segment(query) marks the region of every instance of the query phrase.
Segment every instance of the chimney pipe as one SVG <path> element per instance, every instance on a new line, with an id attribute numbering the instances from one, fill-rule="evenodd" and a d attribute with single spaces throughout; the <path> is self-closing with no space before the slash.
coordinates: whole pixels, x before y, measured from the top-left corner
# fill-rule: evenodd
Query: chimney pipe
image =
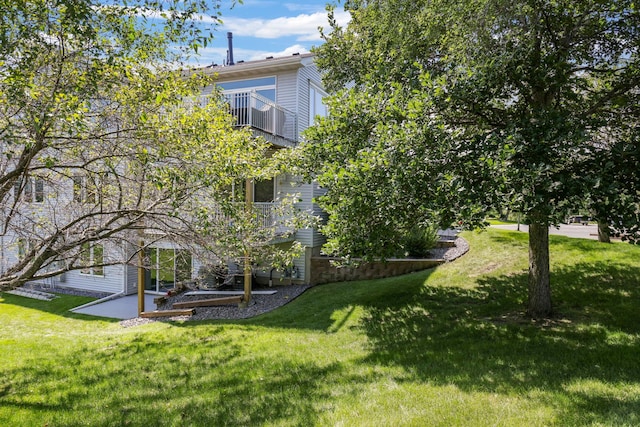
<path id="1" fill-rule="evenodd" d="M 227 65 L 234 65 L 233 52 L 233 36 L 232 32 L 227 32 L 228 43 L 227 60 Z"/>

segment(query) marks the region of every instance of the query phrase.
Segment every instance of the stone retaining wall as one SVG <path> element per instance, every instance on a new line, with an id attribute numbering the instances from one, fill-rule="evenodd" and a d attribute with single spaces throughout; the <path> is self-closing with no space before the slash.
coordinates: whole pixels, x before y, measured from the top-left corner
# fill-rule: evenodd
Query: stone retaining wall
<path id="1" fill-rule="evenodd" d="M 374 279 L 401 275 L 434 267 L 445 262 L 443 259 L 391 259 L 384 262 L 375 262 L 363 264 L 356 268 L 350 267 L 337 267 L 331 262 L 337 260 L 337 258 L 327 257 L 311 257 L 311 271 L 310 284 L 315 285 L 333 282 Z"/>

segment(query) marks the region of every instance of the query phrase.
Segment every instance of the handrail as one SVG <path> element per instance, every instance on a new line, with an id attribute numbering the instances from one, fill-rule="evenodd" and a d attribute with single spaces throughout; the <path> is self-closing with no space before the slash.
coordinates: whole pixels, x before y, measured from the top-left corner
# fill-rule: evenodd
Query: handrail
<path id="1" fill-rule="evenodd" d="M 281 235 L 289 233 L 292 230 L 287 226 L 283 224 L 283 219 L 280 212 L 280 202 L 251 202 L 252 210 L 255 217 L 255 224 L 258 230 L 263 229 L 270 229 L 275 227 L 275 232 L 277 235 Z M 228 219 L 222 211 L 218 209 L 214 209 L 212 213 L 215 219 L 219 221 L 227 221 Z M 245 206 L 245 202 L 237 202 L 237 206 Z"/>
<path id="2" fill-rule="evenodd" d="M 295 113 L 277 104 L 253 90 L 252 91 L 227 93 L 223 95 L 230 107 L 230 111 L 236 119 L 236 126 L 246 126 L 263 131 L 272 135 L 281 137 L 291 141 L 297 141 L 298 137 L 297 130 L 297 117 Z"/>

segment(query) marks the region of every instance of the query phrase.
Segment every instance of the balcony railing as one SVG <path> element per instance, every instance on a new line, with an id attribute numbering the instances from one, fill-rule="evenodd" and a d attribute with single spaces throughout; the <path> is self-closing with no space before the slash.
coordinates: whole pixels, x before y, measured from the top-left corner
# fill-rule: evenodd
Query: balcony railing
<path id="1" fill-rule="evenodd" d="M 249 126 L 254 129 L 260 130 L 266 133 L 292 141 L 297 141 L 298 138 L 297 117 L 295 113 L 277 104 L 253 90 L 246 92 L 237 92 L 223 95 L 230 106 L 231 112 L 236 119 L 236 125 L 241 126 Z"/>
<path id="2" fill-rule="evenodd" d="M 281 210 L 280 204 L 276 202 L 254 202 L 253 204 L 256 214 L 256 221 L 259 228 L 267 228 L 275 225 L 275 234 L 281 237 L 285 235 L 291 234 L 292 230 L 291 227 L 285 225 Z"/>
<path id="3" fill-rule="evenodd" d="M 252 205 L 253 213 L 255 216 L 255 225 L 258 230 L 263 229 L 270 229 L 275 226 L 275 236 L 282 236 L 291 232 L 292 230 L 284 224 L 284 219 L 281 215 L 280 203 L 276 202 L 253 202 Z M 230 220 L 223 212 L 217 209 L 214 209 L 214 216 L 216 220 L 226 222 Z M 245 204 L 244 202 L 238 202 L 238 207 L 244 208 Z"/>

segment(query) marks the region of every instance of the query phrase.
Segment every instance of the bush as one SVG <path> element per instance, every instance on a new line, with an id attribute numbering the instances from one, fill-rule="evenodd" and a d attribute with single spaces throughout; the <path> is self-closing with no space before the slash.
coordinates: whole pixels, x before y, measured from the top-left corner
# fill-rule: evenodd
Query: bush
<path id="1" fill-rule="evenodd" d="M 404 237 L 402 246 L 404 250 L 404 255 L 408 257 L 423 258 L 428 257 L 431 249 L 435 247 L 439 238 L 436 227 L 430 227 L 418 226 L 409 231 Z"/>

